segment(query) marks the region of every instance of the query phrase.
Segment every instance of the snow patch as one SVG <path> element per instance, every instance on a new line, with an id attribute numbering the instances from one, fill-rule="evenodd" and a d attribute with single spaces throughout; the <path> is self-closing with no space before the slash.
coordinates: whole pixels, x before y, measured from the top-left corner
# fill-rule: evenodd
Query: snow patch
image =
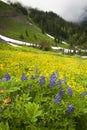
<path id="1" fill-rule="evenodd" d="M 0 38 L 5 41 L 11 43 L 9 42 L 14 43 L 22 45 L 26 45 L 31 46 L 35 44 L 31 43 L 30 43 L 17 40 L 3 36 L 4 35 L 0 35 Z"/>
<path id="2" fill-rule="evenodd" d="M 54 37 L 46 33 L 47 36 L 53 39 L 56 39 Z"/>
<path id="3" fill-rule="evenodd" d="M 68 43 L 64 41 L 62 41 L 63 44 L 68 45 Z"/>

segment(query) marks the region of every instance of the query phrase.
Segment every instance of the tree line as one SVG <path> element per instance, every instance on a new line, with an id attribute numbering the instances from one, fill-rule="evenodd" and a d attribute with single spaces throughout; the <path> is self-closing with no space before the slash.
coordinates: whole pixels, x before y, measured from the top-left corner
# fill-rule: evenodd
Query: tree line
<path id="1" fill-rule="evenodd" d="M 72 48 L 75 48 L 75 46 L 79 47 L 83 49 L 87 49 L 87 28 L 82 25 L 83 24 L 78 24 L 70 22 L 69 22 L 65 20 L 61 17 L 55 13 L 51 11 L 49 12 L 45 12 L 41 10 L 39 10 L 35 8 L 30 8 L 26 7 L 28 8 L 22 6 L 21 4 L 17 2 L 18 3 L 11 3 L 11 5 L 15 7 L 17 11 L 19 11 L 25 15 L 29 17 L 33 20 L 35 24 L 41 28 L 43 34 L 47 33 L 55 37 L 55 39 L 54 39 L 57 44 L 61 42 L 61 41 L 65 41 L 70 44 L 71 49 Z"/>
<path id="2" fill-rule="evenodd" d="M 82 25 L 66 21 L 62 18 L 53 12 L 49 12 L 39 11 L 41 10 L 31 8 L 29 12 L 29 15 L 38 26 L 42 29 L 42 33 L 48 33 L 53 36 L 55 37 L 55 42 L 60 43 L 58 42 L 65 41 L 71 44 L 69 45 L 72 47 L 77 46 L 81 46 L 79 47 L 84 48 L 86 47 L 87 49 L 87 28 L 84 28 Z"/>

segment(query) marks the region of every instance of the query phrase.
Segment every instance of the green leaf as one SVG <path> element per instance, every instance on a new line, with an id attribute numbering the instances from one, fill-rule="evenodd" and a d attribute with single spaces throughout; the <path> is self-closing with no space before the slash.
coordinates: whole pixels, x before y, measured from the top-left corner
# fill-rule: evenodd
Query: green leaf
<path id="1" fill-rule="evenodd" d="M 84 114 L 86 114 L 87 113 L 87 109 L 83 109 Z"/>
<path id="2" fill-rule="evenodd" d="M 0 130 L 10 130 L 9 127 L 8 122 L 3 123 L 5 122 L 0 122 Z"/>
<path id="3" fill-rule="evenodd" d="M 32 123 L 33 122 L 36 122 L 37 121 L 37 117 L 41 115 L 42 111 L 40 110 L 39 109 L 39 105 L 34 103 L 29 102 L 25 107 L 26 117 L 30 119 Z"/>

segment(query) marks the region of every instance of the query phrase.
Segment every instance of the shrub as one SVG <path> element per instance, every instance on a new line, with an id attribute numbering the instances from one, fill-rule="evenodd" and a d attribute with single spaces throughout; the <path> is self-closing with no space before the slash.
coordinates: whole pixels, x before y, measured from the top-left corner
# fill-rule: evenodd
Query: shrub
<path id="1" fill-rule="evenodd" d="M 41 42 L 39 45 L 39 47 L 41 50 L 48 51 L 52 48 L 51 47 L 47 42 Z"/>
<path id="2" fill-rule="evenodd" d="M 23 34 L 20 34 L 19 38 L 22 40 L 24 40 L 24 38 Z"/>

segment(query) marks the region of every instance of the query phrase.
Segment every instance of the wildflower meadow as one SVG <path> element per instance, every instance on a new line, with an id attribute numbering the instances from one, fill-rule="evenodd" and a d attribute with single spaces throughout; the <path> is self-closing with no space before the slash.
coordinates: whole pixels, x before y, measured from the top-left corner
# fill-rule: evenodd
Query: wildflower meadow
<path id="1" fill-rule="evenodd" d="M 87 60 L 85 60 L 75 56 L 66 56 L 58 55 L 55 53 L 35 51 L 26 52 L 13 50 L 14 51 L 8 50 L 0 50 L 0 85 L 0 127 L 3 130 L 7 129 L 8 130 L 86 130 L 87 128 L 87 72 Z"/>

